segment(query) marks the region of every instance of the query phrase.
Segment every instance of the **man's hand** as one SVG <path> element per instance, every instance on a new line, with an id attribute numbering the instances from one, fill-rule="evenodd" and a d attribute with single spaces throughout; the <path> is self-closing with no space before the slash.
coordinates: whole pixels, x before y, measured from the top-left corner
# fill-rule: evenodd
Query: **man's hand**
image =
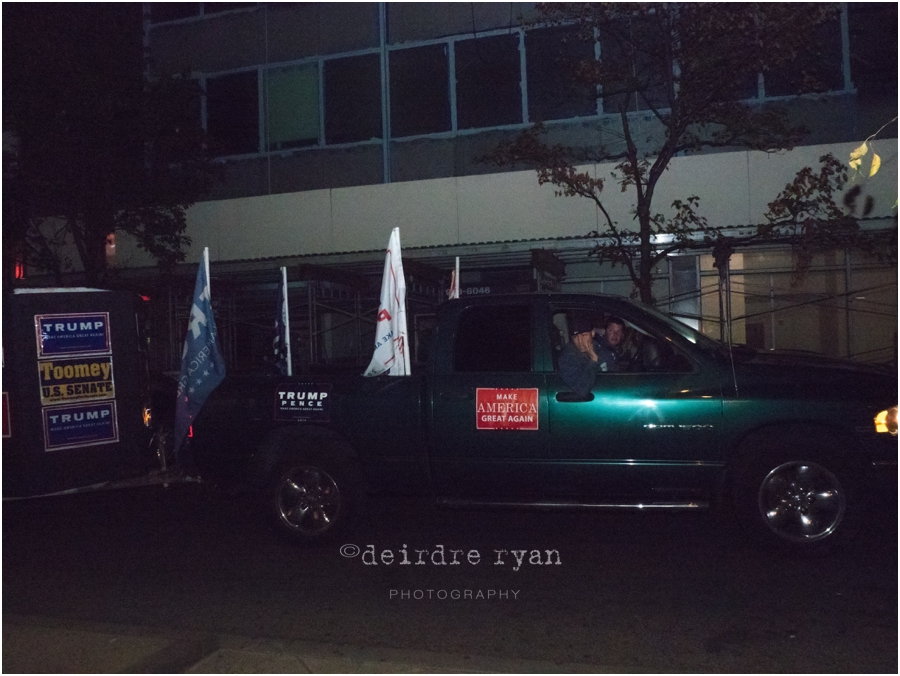
<path id="1" fill-rule="evenodd" d="M 598 357 L 594 350 L 593 341 L 593 335 L 591 331 L 585 331 L 574 336 L 572 340 L 573 340 L 578 350 L 589 355 L 593 361 L 598 361 Z"/>

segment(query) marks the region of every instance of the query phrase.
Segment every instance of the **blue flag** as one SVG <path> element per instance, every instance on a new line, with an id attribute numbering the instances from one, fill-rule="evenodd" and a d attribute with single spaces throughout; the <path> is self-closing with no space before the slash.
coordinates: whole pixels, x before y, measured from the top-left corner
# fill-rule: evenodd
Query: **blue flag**
<path id="1" fill-rule="evenodd" d="M 208 249 L 204 249 L 203 260 L 199 266 L 188 328 L 184 344 L 177 395 L 175 425 L 175 450 L 179 451 L 193 421 L 210 394 L 225 377 L 225 365 L 217 344 L 217 335 L 211 303 L 208 270 Z"/>

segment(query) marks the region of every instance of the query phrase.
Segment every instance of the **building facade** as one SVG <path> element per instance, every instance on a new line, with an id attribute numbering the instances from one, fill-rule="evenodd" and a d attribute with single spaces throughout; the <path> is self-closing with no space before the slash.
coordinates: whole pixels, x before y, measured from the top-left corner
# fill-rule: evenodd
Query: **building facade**
<path id="1" fill-rule="evenodd" d="M 589 256 L 601 216 L 589 200 L 558 197 L 551 186 L 539 185 L 534 172 L 499 169 L 481 158 L 540 119 L 558 140 L 594 138 L 612 148 L 621 140 L 621 120 L 603 97 L 581 99 L 560 86 L 557 58 L 605 48 L 571 39 L 569 27 L 526 28 L 535 11 L 531 3 L 150 3 L 145 6 L 145 40 L 152 75 L 197 77 L 206 93 L 198 113 L 225 175 L 212 194 L 189 211 L 190 261 L 197 262 L 204 246 L 210 247 L 213 283 L 227 355 L 235 368 L 259 368 L 266 360 L 278 267 L 288 266 L 300 364 L 366 361 L 385 245 L 392 228 L 399 226 L 410 290 L 411 315 L 424 332 L 444 294 L 455 257 L 460 258 L 464 294 L 542 289 L 634 295 L 631 281 L 622 269 L 600 265 Z M 872 361 L 896 360 L 896 266 L 872 255 L 842 250 L 817 255 L 803 280 L 793 275 L 790 251 L 776 246 L 736 252 L 726 281 L 721 278 L 708 251 L 672 256 L 655 270 L 658 304 L 715 337 L 726 335 L 761 349 L 794 348 Z M 763 222 L 767 205 L 799 170 L 828 152 L 847 162 L 852 150 L 896 116 L 896 10 L 893 6 L 893 34 L 875 5 L 844 3 L 838 19 L 823 29 L 818 74 L 829 91 L 797 99 L 789 73 L 769 73 L 747 86 L 748 101 L 784 101 L 811 132 L 791 153 L 713 152 L 675 158 L 659 187 L 658 206 L 697 194 L 702 215 L 716 228 L 751 229 Z M 862 227 L 896 231 L 897 149 L 895 120 L 870 145 L 883 160 L 878 174 L 859 177 L 856 184 L 873 205 Z M 160 370 L 175 369 L 193 271 L 186 265 L 181 283 L 156 293 Z M 152 263 L 126 240 L 119 240 L 113 260 L 123 273 L 153 281 Z M 652 114 L 633 101 L 628 121 L 651 146 L 659 129 Z M 606 206 L 621 224 L 631 220 L 634 207 L 630 194 L 614 189 Z M 595 163 L 584 168 L 595 176 L 608 176 L 613 166 Z"/>

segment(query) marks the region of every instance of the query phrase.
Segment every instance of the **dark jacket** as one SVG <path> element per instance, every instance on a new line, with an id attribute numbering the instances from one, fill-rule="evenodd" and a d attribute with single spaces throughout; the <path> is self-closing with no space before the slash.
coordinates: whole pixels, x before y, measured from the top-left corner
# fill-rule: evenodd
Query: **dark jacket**
<path id="1" fill-rule="evenodd" d="M 583 397 L 588 395 L 592 390 L 596 375 L 602 372 L 602 361 L 595 362 L 585 353 L 580 352 L 573 341 L 569 341 L 562 349 L 559 359 L 559 370 L 562 377 L 567 386 L 578 395 Z"/>
<path id="2" fill-rule="evenodd" d="M 598 356 L 598 362 L 607 364 L 605 368 L 601 368 L 602 371 L 616 371 L 620 370 L 621 365 L 618 360 L 619 355 L 615 348 L 614 348 L 607 343 L 604 337 L 594 338 L 594 347 L 595 351 Z"/>
<path id="3" fill-rule="evenodd" d="M 592 390 L 596 376 L 600 373 L 619 370 L 618 356 L 615 350 L 601 338 L 594 340 L 594 348 L 599 360 L 595 362 L 587 354 L 579 351 L 574 342 L 570 340 L 562 349 L 559 359 L 559 371 L 566 385 L 579 396 L 587 396 Z"/>

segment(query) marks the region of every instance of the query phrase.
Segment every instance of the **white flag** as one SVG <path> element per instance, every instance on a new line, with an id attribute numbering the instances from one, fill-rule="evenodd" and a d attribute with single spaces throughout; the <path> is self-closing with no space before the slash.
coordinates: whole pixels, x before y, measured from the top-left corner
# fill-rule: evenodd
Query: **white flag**
<path id="1" fill-rule="evenodd" d="M 372 359 L 363 376 L 377 376 L 386 372 L 393 376 L 411 375 L 408 342 L 406 311 L 406 288 L 401 257 L 399 228 L 394 228 L 391 234 L 384 269 L 379 310 L 376 324 L 375 349 Z"/>
<path id="2" fill-rule="evenodd" d="M 451 273 L 451 277 L 450 288 L 448 292 L 448 299 L 457 299 L 460 297 L 459 270 L 459 257 L 456 257 L 455 262 L 455 269 Z"/>

